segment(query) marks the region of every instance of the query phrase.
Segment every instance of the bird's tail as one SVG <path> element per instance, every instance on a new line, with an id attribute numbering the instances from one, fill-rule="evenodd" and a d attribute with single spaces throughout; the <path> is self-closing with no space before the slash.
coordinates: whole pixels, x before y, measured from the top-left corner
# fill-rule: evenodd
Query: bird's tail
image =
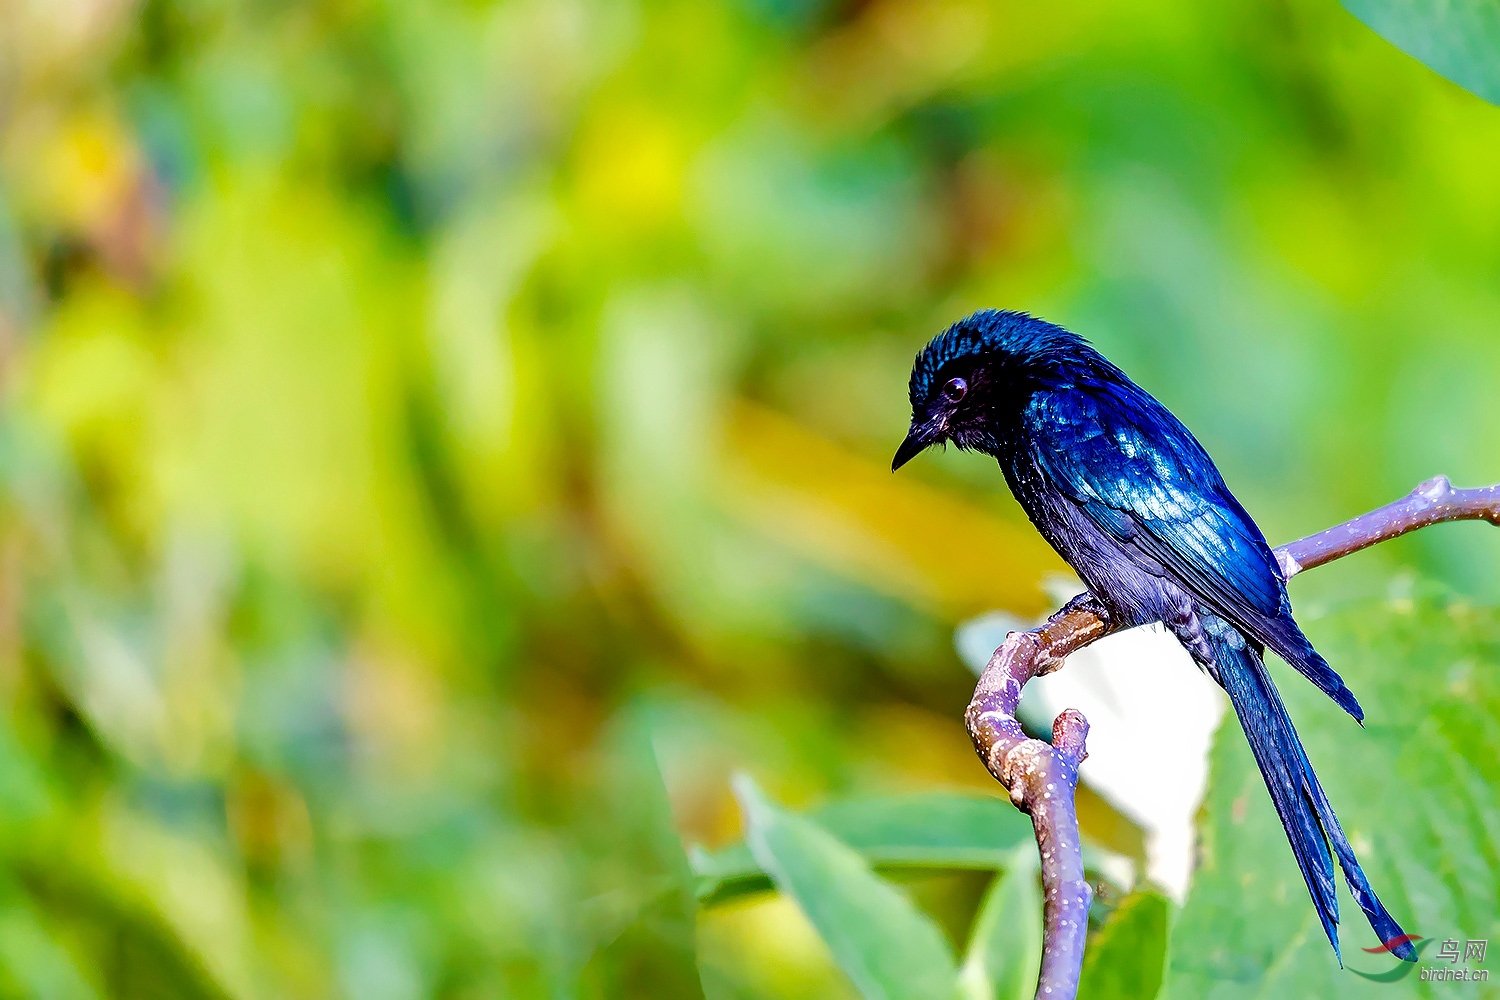
<path id="1" fill-rule="evenodd" d="M 1403 938 L 1403 931 L 1376 897 L 1306 756 L 1300 740 L 1262 660 L 1261 650 L 1225 622 L 1215 619 L 1205 624 L 1217 660 L 1215 677 L 1228 694 L 1261 771 L 1327 935 L 1335 951 L 1339 954 L 1337 898 L 1329 843 L 1341 866 L 1350 890 L 1382 944 Z M 1416 952 L 1407 940 L 1391 947 L 1392 954 L 1406 961 L 1416 961 Z"/>

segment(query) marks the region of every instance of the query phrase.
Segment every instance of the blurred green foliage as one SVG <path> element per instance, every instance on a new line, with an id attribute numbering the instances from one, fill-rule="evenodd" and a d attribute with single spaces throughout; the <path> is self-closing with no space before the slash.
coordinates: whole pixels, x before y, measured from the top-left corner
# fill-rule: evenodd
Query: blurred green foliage
<path id="1" fill-rule="evenodd" d="M 991 466 L 955 453 L 926 459 L 897 481 L 883 471 L 905 426 L 905 370 L 925 337 L 981 304 L 1029 308 L 1086 333 L 1196 428 L 1273 539 L 1322 527 L 1438 473 L 1489 482 L 1500 467 L 1500 244 L 1500 113 L 1390 48 L 1332 2 L 1078 3 L 1064 9 L 971 0 L 836 2 L 57 0 L 0 7 L 0 990 L 12 996 L 523 997 L 692 995 L 692 926 L 704 982 L 716 996 L 844 995 L 849 987 L 801 910 L 765 892 L 700 911 L 673 836 L 719 849 L 743 833 L 729 775 L 746 769 L 781 803 L 990 785 L 958 723 L 971 683 L 948 645 L 956 619 L 994 606 L 1036 615 L 1057 562 L 1022 521 Z M 1500 563 L 1472 525 L 1428 531 L 1297 582 L 1299 609 L 1386 593 L 1395 567 L 1410 565 L 1482 603 L 1500 596 Z M 973 984 L 1014 982 L 981 914 L 1021 912 L 1024 884 L 970 868 L 902 882 Z M 1377 839 L 1395 799 L 1354 800 L 1331 770 L 1326 783 L 1353 826 Z M 1432 850 L 1457 899 L 1491 853 L 1462 854 L 1435 832 Z M 1105 806 L 1083 803 L 1084 830 L 1100 843 L 1129 841 Z M 1269 863 L 1287 862 L 1264 800 L 1246 805 Z M 1221 967 L 1185 965 L 1175 944 L 1169 983 Z M 1391 725 L 1416 725 L 1418 708 L 1392 700 Z M 1418 929 L 1445 934 L 1441 896 Z M 1229 955 L 1266 955 L 1224 931 Z"/>

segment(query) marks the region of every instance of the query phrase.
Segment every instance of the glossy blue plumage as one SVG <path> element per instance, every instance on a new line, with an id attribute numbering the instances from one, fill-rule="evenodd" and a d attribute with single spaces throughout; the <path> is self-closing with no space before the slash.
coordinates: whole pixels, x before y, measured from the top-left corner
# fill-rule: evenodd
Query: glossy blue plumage
<path id="1" fill-rule="evenodd" d="M 909 382 L 914 422 L 893 466 L 944 439 L 994 455 L 1031 521 L 1075 570 L 1110 616 L 1125 626 L 1162 622 L 1227 692 L 1259 765 L 1327 934 L 1337 953 L 1337 906 L 1330 841 L 1353 895 L 1383 943 L 1402 934 L 1372 890 L 1310 765 L 1262 660 L 1262 648 L 1271 648 L 1358 720 L 1363 713 L 1350 690 L 1305 637 L 1293 618 L 1282 572 L 1262 533 L 1230 491 L 1203 447 L 1174 415 L 1074 333 L 1020 313 L 982 311 L 954 325 L 919 353 Z M 1414 961 L 1408 944 L 1395 953 Z"/>

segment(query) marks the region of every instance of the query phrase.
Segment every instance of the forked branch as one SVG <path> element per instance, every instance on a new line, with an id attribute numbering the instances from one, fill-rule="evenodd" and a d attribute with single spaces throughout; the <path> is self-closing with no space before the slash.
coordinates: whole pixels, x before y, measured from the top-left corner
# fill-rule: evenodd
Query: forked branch
<path id="1" fill-rule="evenodd" d="M 1040 1000 L 1072 1000 L 1077 994 L 1087 934 L 1087 917 L 1092 895 L 1083 867 L 1075 801 L 1079 766 L 1086 755 L 1087 720 L 1077 710 L 1067 709 L 1055 720 L 1051 743 L 1028 737 L 1015 716 L 1025 682 L 1060 668 L 1067 656 L 1116 630 L 1102 607 L 1086 596 L 1072 602 L 1037 630 L 1011 633 L 983 670 L 966 713 L 966 725 L 976 750 L 989 772 L 1007 789 L 1014 804 L 1031 816 L 1039 851 L 1044 891 L 1044 944 L 1036 997 Z M 1500 485 L 1464 490 L 1456 489 L 1441 475 L 1422 484 L 1407 497 L 1339 525 L 1274 550 L 1286 578 L 1417 529 L 1445 521 L 1486 520 L 1500 527 Z"/>

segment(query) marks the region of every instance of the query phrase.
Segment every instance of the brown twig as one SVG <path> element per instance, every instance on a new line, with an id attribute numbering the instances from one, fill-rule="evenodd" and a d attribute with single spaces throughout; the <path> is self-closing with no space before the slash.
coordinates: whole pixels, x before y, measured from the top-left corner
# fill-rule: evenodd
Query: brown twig
<path id="1" fill-rule="evenodd" d="M 1103 608 L 1089 596 L 1071 602 L 1037 630 L 1011 633 L 995 652 L 980 677 L 964 718 L 975 749 L 991 774 L 1007 789 L 1014 804 L 1031 816 L 1038 845 L 1045 896 L 1043 953 L 1036 995 L 1039 1000 L 1071 1000 L 1076 996 L 1082 965 L 1092 893 L 1084 874 L 1075 804 L 1078 769 L 1086 754 L 1087 721 L 1077 710 L 1067 709 L 1054 722 L 1051 744 L 1028 736 L 1015 717 L 1024 684 L 1059 668 L 1068 655 L 1116 630 Z M 1500 485 L 1458 491 L 1441 475 L 1422 484 L 1407 497 L 1334 527 L 1274 550 L 1286 578 L 1419 528 L 1446 521 L 1483 519 L 1500 526 Z"/>

